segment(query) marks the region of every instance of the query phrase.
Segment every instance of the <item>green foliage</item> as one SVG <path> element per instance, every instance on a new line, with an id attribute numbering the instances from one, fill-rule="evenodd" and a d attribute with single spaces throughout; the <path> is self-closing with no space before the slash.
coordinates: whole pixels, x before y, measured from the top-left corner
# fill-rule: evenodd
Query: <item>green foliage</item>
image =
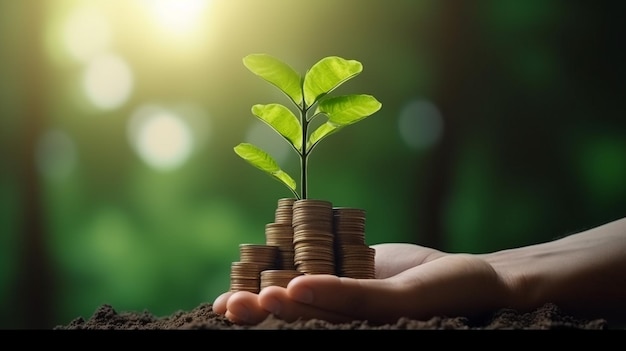
<path id="1" fill-rule="evenodd" d="M 302 76 L 291 67 L 278 59 L 266 54 L 251 54 L 243 58 L 243 63 L 250 71 L 276 87 L 287 96 L 298 111 L 298 117 L 287 107 L 279 103 L 254 105 L 251 110 L 253 114 L 272 128 L 286 140 L 299 155 L 301 163 L 301 193 L 298 193 L 296 182 L 291 176 L 281 169 L 275 160 L 267 152 L 249 143 L 239 143 L 234 149 L 239 156 L 257 168 L 265 172 L 288 187 L 297 199 L 307 199 L 307 158 L 318 143 L 328 136 L 377 112 L 383 105 L 371 95 L 361 94 L 354 94 L 332 97 L 327 95 L 345 82 L 362 72 L 363 66 L 359 61 L 333 56 L 325 57 L 316 63 Z M 325 116 L 327 120 L 310 133 L 308 127 L 312 120 L 320 116 Z"/>

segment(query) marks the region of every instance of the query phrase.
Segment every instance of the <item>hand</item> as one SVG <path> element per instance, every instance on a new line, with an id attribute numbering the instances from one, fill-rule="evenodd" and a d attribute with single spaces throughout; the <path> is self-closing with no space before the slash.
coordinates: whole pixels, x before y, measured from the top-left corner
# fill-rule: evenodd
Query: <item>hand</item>
<path id="1" fill-rule="evenodd" d="M 266 287 L 258 294 L 242 291 L 225 293 L 217 297 L 213 304 L 213 310 L 237 324 L 256 324 L 264 320 L 270 313 L 288 322 L 300 319 L 321 319 L 336 323 L 358 320 L 367 320 L 373 323 L 393 323 L 401 317 L 425 319 L 438 315 L 449 315 L 468 316 L 485 312 L 505 304 L 508 288 L 490 264 L 477 255 L 461 254 L 450 254 L 412 244 L 380 244 L 372 246 L 375 250 L 376 279 L 356 279 L 326 275 L 306 275 L 293 278 L 286 288 L 275 286 Z"/>

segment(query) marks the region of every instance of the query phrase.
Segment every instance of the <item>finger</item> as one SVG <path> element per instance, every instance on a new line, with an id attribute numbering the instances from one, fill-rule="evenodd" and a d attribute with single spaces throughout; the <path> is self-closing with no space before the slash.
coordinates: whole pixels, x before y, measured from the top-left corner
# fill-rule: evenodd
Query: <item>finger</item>
<path id="1" fill-rule="evenodd" d="M 225 315 L 228 319 L 237 324 L 257 324 L 266 319 L 269 314 L 270 313 L 261 307 L 258 302 L 258 295 L 247 291 L 239 291 L 231 294 L 226 303 L 227 310 Z"/>
<path id="2" fill-rule="evenodd" d="M 223 315 L 226 313 L 227 309 L 227 302 L 229 298 L 233 293 L 232 291 L 228 291 L 228 292 L 223 293 L 216 298 L 213 303 L 212 306 L 213 311 L 218 314 Z"/>
<path id="3" fill-rule="evenodd" d="M 312 305 L 303 304 L 295 301 L 290 298 L 285 288 L 274 286 L 269 286 L 260 291 L 258 300 L 260 306 L 278 318 L 288 322 L 292 322 L 300 319 L 304 320 L 319 319 L 334 323 L 338 323 L 352 321 L 352 317 L 331 311 L 324 310 Z"/>

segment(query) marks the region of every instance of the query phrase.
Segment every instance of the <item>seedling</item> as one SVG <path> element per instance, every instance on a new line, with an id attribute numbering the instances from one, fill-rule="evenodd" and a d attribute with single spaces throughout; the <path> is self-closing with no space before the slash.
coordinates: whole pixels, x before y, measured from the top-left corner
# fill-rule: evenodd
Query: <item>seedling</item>
<path id="1" fill-rule="evenodd" d="M 300 159 L 301 190 L 298 194 L 296 181 L 289 174 L 282 170 L 273 157 L 255 145 L 248 143 L 241 143 L 234 147 L 234 151 L 247 162 L 265 172 L 289 188 L 296 199 L 307 199 L 307 163 L 308 157 L 319 142 L 328 136 L 377 112 L 383 105 L 371 95 L 361 94 L 354 94 L 332 97 L 328 94 L 342 84 L 360 73 L 364 67 L 359 61 L 333 56 L 325 57 L 316 63 L 302 76 L 291 67 L 280 60 L 267 54 L 252 54 L 243 58 L 243 63 L 250 71 L 276 87 L 286 95 L 297 110 L 299 117 L 290 108 L 278 103 L 253 105 L 251 110 L 253 114 L 271 127 L 286 140 L 297 153 Z M 310 133 L 309 129 L 310 123 L 319 116 L 325 116 L 327 120 Z"/>

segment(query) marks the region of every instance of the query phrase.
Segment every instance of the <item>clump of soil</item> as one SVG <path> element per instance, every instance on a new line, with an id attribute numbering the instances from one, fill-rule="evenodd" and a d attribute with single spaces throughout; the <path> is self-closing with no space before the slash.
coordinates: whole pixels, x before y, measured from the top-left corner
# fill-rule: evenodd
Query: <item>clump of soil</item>
<path id="1" fill-rule="evenodd" d="M 586 320 L 573 317 L 566 314 L 554 304 L 547 304 L 530 313 L 522 313 L 509 309 L 502 309 L 487 317 L 479 320 L 473 320 L 463 317 L 436 317 L 424 321 L 400 318 L 395 324 L 373 325 L 365 321 L 354 321 L 350 323 L 333 324 L 322 320 L 300 320 L 292 322 L 286 322 L 270 315 L 267 319 L 256 325 L 237 325 L 232 323 L 224 317 L 215 313 L 210 303 L 204 303 L 189 311 L 179 311 L 165 317 L 157 317 L 148 311 L 138 312 L 130 311 L 118 312 L 110 305 L 101 305 L 89 319 L 78 317 L 66 325 L 55 326 L 54 330 L 93 330 L 97 329 L 118 330 L 219 330 L 227 329 L 234 330 L 252 329 L 275 330 L 366 330 L 370 329 L 383 330 L 447 330 L 454 329 L 465 330 L 484 329 L 488 330 L 503 329 L 574 329 L 601 330 L 610 329 L 607 320 L 603 319 Z"/>

